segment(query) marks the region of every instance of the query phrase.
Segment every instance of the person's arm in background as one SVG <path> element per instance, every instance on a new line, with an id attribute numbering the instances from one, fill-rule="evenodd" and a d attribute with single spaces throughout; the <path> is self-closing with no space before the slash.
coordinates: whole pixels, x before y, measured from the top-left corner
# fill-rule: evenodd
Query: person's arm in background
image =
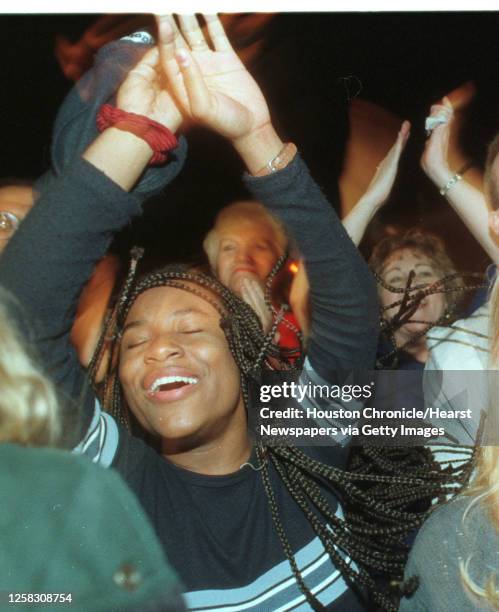
<path id="1" fill-rule="evenodd" d="M 474 180 L 475 185 L 470 182 L 470 175 L 472 171 L 476 173 L 477 169 L 471 168 L 463 178 L 451 186 L 446 192 L 444 197 L 463 221 L 471 233 L 482 246 L 494 263 L 499 263 L 499 246 L 489 228 L 489 211 L 485 197 L 481 189 L 477 188 L 481 181 Z M 445 96 L 442 103 L 431 106 L 430 117 L 440 117 L 445 121 L 439 124 L 432 130 L 425 147 L 421 160 L 421 166 L 428 177 L 439 190 L 445 187 L 458 171 L 458 167 L 451 169 L 449 163 L 449 141 L 453 127 L 455 114 L 454 109 L 449 98 Z"/>
<path id="2" fill-rule="evenodd" d="M 103 324 L 120 269 L 120 261 L 115 255 L 106 255 L 97 265 L 92 276 L 82 291 L 79 301 L 74 323 L 71 332 L 71 341 L 77 350 L 80 362 L 85 368 L 89 366 L 95 351 L 101 332 Z M 96 382 L 101 382 L 104 371 L 96 373 Z"/>
<path id="3" fill-rule="evenodd" d="M 392 190 L 397 174 L 400 158 L 410 134 L 410 125 L 409 121 L 404 121 L 401 126 L 395 142 L 379 165 L 366 191 L 351 210 L 342 220 L 343 225 L 355 245 L 359 245 L 370 222 L 388 199 Z M 306 338 L 310 332 L 310 318 L 311 314 L 309 290 L 309 284 L 305 267 L 301 263 L 291 285 L 290 296 L 290 305 Z"/>
<path id="4" fill-rule="evenodd" d="M 144 195 L 130 192 L 145 170 L 152 155 L 150 146 L 134 134 L 112 127 L 105 130 L 86 150 L 82 158 L 75 159 L 44 190 L 39 200 L 12 239 L 0 260 L 0 282 L 16 296 L 28 318 L 36 322 L 35 342 L 47 372 L 68 397 L 78 401 L 85 392 L 84 408 L 88 419 L 93 412 L 93 394 L 89 393 L 85 372 L 79 364 L 76 353 L 70 342 L 70 334 L 81 290 L 97 263 L 107 251 L 113 235 L 140 213 Z M 158 73 L 161 69 L 158 48 L 152 48 L 128 75 L 118 93 L 116 107 L 149 117 L 176 132 L 182 118 L 173 101 L 159 85 Z M 164 185 L 178 173 L 183 161 L 181 151 L 177 159 L 174 151 L 172 161 L 164 166 Z"/>
<path id="5" fill-rule="evenodd" d="M 379 165 L 366 191 L 351 210 L 341 221 L 355 245 L 359 245 L 369 224 L 375 215 L 388 199 L 392 190 L 397 174 L 400 158 L 410 134 L 410 125 L 409 121 L 403 121 L 395 142 Z"/>
<path id="6" fill-rule="evenodd" d="M 312 328 L 308 351 L 308 361 L 321 378 L 332 381 L 350 370 L 373 368 L 377 341 L 377 300 L 375 284 L 370 271 L 322 192 L 311 177 L 304 163 L 289 146 L 283 154 L 284 144 L 272 124 L 267 104 L 259 87 L 236 55 L 217 16 L 206 16 L 207 28 L 214 50 L 209 47 L 195 17 L 180 17 L 181 33 L 171 20 L 162 22 L 163 38 L 170 37 L 170 45 L 167 49 L 165 70 L 172 90 L 183 113 L 188 117 L 214 130 L 229 140 L 244 161 L 248 171 L 245 181 L 256 199 L 265 204 L 285 225 L 303 257 L 309 275 L 313 307 Z M 259 176 L 281 153 L 285 157 L 278 169 L 265 176 Z"/>

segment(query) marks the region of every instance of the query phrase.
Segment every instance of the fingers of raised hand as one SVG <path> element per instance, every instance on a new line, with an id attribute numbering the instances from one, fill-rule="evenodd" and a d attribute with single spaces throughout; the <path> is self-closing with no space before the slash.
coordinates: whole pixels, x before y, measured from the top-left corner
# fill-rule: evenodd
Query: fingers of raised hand
<path id="1" fill-rule="evenodd" d="M 208 15 L 203 15 L 206 22 L 211 41 L 215 50 L 218 51 L 223 51 L 232 50 L 231 44 L 227 36 L 224 28 L 218 16 L 216 15 Z"/>
<path id="2" fill-rule="evenodd" d="M 387 156 L 388 157 L 392 154 L 400 156 L 406 144 L 410 134 L 411 123 L 407 120 L 404 120 L 400 128 L 395 142 Z"/>
<path id="3" fill-rule="evenodd" d="M 451 119 L 453 115 L 453 109 L 451 105 L 440 104 L 436 104 L 431 106 L 430 111 L 430 116 L 435 118 L 440 117 L 447 121 Z"/>
<path id="4" fill-rule="evenodd" d="M 158 30 L 158 44 L 163 60 L 169 61 L 174 59 L 175 52 L 179 49 L 186 48 L 186 43 L 180 32 L 172 15 L 162 15 L 156 17 L 156 19 Z"/>
<path id="5" fill-rule="evenodd" d="M 408 120 L 404 120 L 399 131 L 399 136 L 400 136 L 402 140 L 402 144 L 406 145 L 405 144 L 409 138 L 411 126 L 410 122 Z"/>
<path id="6" fill-rule="evenodd" d="M 194 51 L 209 51 L 209 46 L 201 29 L 197 18 L 193 15 L 180 15 L 179 19 L 182 33 L 190 47 Z"/>
<path id="7" fill-rule="evenodd" d="M 186 94 L 190 109 L 190 113 L 193 118 L 199 120 L 204 120 L 209 115 L 211 104 L 211 98 L 202 73 L 197 63 L 187 49 L 181 49 L 176 52 L 176 57 L 181 73 Z"/>
<path id="8" fill-rule="evenodd" d="M 203 15 L 206 25 L 208 38 L 203 31 L 197 18 L 193 15 L 183 15 L 179 16 L 179 20 L 182 34 L 192 50 L 193 51 L 206 51 L 210 50 L 210 43 L 215 51 L 228 51 L 233 49 L 218 15 Z"/>
<path id="9" fill-rule="evenodd" d="M 441 134 L 447 130 L 453 118 L 453 110 L 451 105 L 437 104 L 431 106 L 430 113 L 425 122 L 425 127 L 427 135 L 431 137 L 434 133 Z"/>

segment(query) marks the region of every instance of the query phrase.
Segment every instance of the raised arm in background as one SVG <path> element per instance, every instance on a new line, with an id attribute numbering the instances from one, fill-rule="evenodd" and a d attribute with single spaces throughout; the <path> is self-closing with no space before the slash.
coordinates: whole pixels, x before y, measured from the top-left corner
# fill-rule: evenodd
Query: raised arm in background
<path id="1" fill-rule="evenodd" d="M 351 210 L 341 221 L 355 245 L 359 245 L 369 224 L 374 216 L 388 199 L 392 190 L 397 174 L 400 158 L 410 134 L 410 123 L 406 120 L 402 124 L 395 142 L 379 165 L 366 191 Z"/>
<path id="2" fill-rule="evenodd" d="M 489 229 L 489 211 L 485 197 L 481 189 L 481 176 L 477 176 L 477 170 L 473 168 L 467 172 L 466 176 L 447 189 L 444 197 L 456 212 L 476 239 L 487 253 L 494 263 L 499 263 L 499 244 Z M 428 177 L 435 185 L 439 189 L 445 188 L 460 169 L 456 166 L 451 169 L 449 158 L 449 143 L 455 119 L 455 114 L 453 106 L 449 98 L 444 96 L 442 103 L 431 106 L 430 117 L 441 117 L 446 121 L 437 125 L 432 131 L 427 141 L 421 160 L 421 166 Z"/>
<path id="3" fill-rule="evenodd" d="M 395 142 L 379 165 L 366 191 L 351 210 L 342 220 L 343 226 L 355 245 L 359 245 L 369 224 L 379 210 L 388 200 L 396 178 L 400 158 L 410 134 L 410 125 L 409 121 L 403 121 Z M 291 285 L 289 302 L 305 337 L 308 338 L 310 331 L 310 322 L 311 310 L 309 290 L 309 283 L 305 266 L 301 263 Z"/>

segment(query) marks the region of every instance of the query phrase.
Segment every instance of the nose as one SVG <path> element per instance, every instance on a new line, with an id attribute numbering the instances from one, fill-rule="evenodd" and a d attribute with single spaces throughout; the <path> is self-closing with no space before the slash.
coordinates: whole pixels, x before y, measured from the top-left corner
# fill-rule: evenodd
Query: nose
<path id="1" fill-rule="evenodd" d="M 235 256 L 236 263 L 248 263 L 253 264 L 254 260 L 251 252 L 249 248 L 241 247 L 237 250 L 236 254 L 236 258 Z"/>
<path id="2" fill-rule="evenodd" d="M 169 333 L 156 336 L 149 344 L 146 352 L 144 356 L 144 360 L 146 363 L 155 362 L 165 362 L 173 358 L 181 357 L 184 353 L 184 349 L 177 336 Z"/>

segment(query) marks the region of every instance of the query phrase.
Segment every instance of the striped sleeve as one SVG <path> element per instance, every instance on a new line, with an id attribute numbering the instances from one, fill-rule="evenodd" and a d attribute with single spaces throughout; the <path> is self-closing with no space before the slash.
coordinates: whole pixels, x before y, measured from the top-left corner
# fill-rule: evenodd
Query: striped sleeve
<path id="1" fill-rule="evenodd" d="M 85 455 L 90 458 L 93 462 L 104 467 L 110 467 L 116 454 L 118 446 L 119 434 L 117 425 L 112 416 L 107 413 L 103 412 L 98 401 L 96 399 L 93 417 L 89 427 L 83 439 L 73 450 L 74 453 Z"/>
<path id="2" fill-rule="evenodd" d="M 349 427 L 357 425 L 362 414 L 363 402 L 358 400 L 352 399 L 331 398 L 328 393 L 322 393 L 322 389 L 326 391 L 332 389 L 331 383 L 320 376 L 312 366 L 307 356 L 298 382 L 301 387 L 310 389 L 310 393 L 306 394 L 300 404 L 301 410 L 312 411 L 317 415 L 313 419 L 319 427 L 331 427 L 336 429 L 337 434 L 333 436 L 334 442 L 341 446 L 347 446 L 353 437 Z M 348 379 L 343 384 L 348 385 Z"/>

